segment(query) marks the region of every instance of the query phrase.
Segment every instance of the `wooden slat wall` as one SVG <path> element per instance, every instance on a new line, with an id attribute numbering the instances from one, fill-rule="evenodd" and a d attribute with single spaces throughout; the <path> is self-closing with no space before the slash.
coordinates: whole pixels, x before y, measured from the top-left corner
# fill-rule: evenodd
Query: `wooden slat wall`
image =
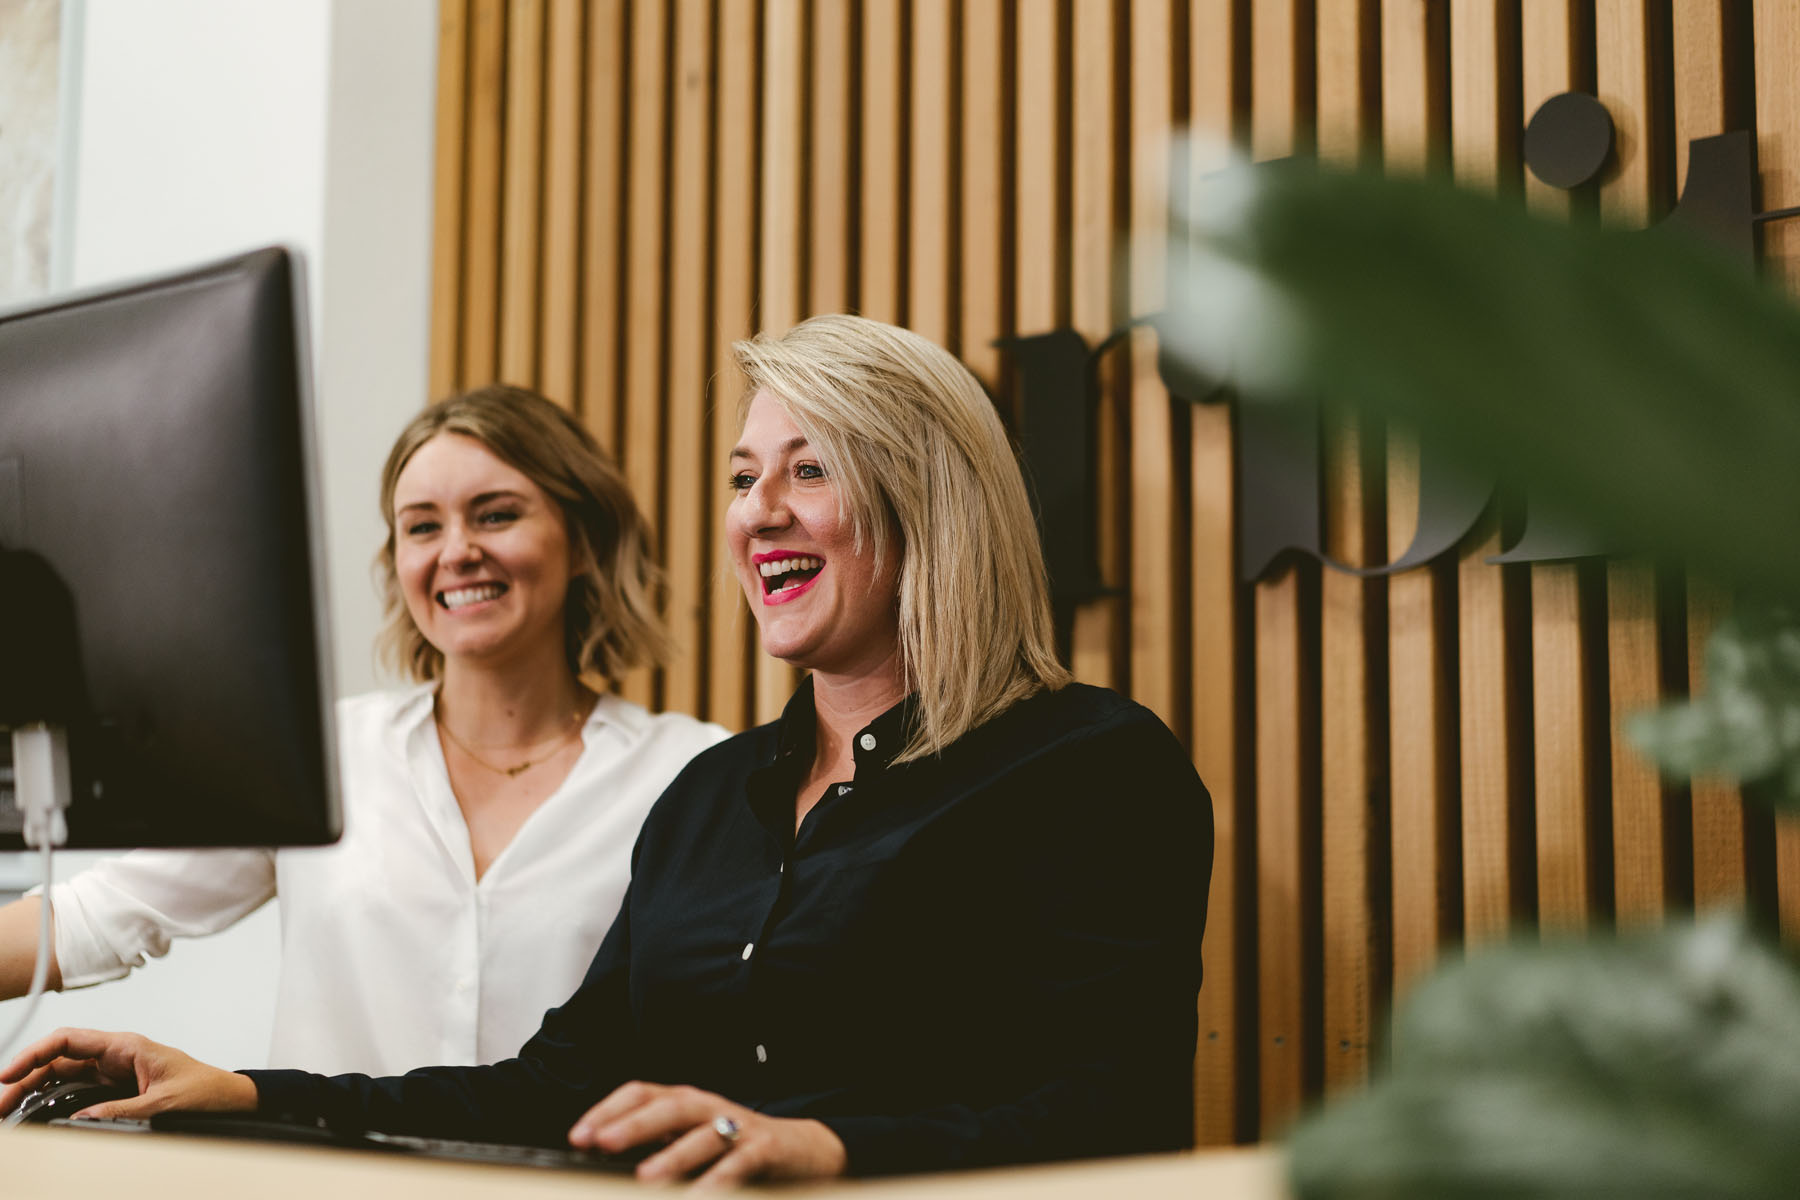
<path id="1" fill-rule="evenodd" d="M 621 682 L 626 695 L 742 728 L 777 712 L 795 675 L 759 652 L 720 548 L 723 467 L 742 386 L 728 353 L 734 339 L 842 308 L 912 325 L 963 355 L 1011 420 L 1019 397 L 1002 339 L 1072 326 L 1093 346 L 1164 303 L 1171 222 L 1196 183 L 1236 154 L 1263 160 L 1303 152 L 1398 172 L 1442 172 L 1559 220 L 1646 225 L 1666 214 L 1685 171 L 1687 139 L 1739 128 L 1757 132 L 1764 208 L 1800 204 L 1800 14 L 1777 0 L 1450 0 L 442 0 L 430 386 L 439 394 L 498 378 L 539 387 L 578 413 L 617 456 L 657 523 L 680 659 Z M 1173 402 L 1157 374 L 1154 334 L 1139 328 L 1100 356 L 1094 434 L 1099 565 L 1117 593 L 1078 612 L 1070 655 L 1079 677 L 1130 691 L 1184 738 L 1214 795 L 1217 834 L 1196 1076 L 1196 1135 L 1206 1144 L 1275 1136 L 1321 1091 L 1357 1087 L 1378 1059 L 1387 1005 L 1443 955 L 1529 927 L 1582 929 L 1655 921 L 1698 904 L 1750 905 L 1800 940 L 1800 826 L 1773 821 L 1716 780 L 1670 788 L 1613 735 L 1619 715 L 1700 682 L 1704 636 L 1726 609 L 1715 588 L 1616 562 L 1502 568 L 1485 562 L 1517 515 L 1501 506 L 1442 564 L 1373 583 L 1293 565 L 1253 587 L 1236 581 L 1231 410 Z M 1418 459 L 1404 432 L 1338 412 L 1324 419 L 1327 545 L 1341 558 L 1374 563 L 1401 553 L 1415 529 Z M 1617 162 L 1581 197 L 1542 187 L 1521 166 L 1522 124 L 1546 97 L 1570 89 L 1598 93 L 1619 129 Z M 1765 229 L 1768 268 L 1800 289 L 1800 227 Z"/>

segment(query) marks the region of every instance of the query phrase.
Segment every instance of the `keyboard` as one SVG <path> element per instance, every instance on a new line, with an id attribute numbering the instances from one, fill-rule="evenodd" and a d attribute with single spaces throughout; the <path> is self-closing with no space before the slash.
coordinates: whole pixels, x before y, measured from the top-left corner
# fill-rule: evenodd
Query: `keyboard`
<path id="1" fill-rule="evenodd" d="M 132 1133 L 184 1135 L 326 1146 L 409 1155 L 443 1161 L 630 1174 L 653 1147 L 619 1155 L 559 1148 L 468 1141 L 377 1132 L 345 1133 L 316 1124 L 232 1115 L 164 1113 L 146 1120 L 108 1119 L 52 1119 L 49 1126 Z"/>
<path id="2" fill-rule="evenodd" d="M 383 1133 L 372 1131 L 361 1135 L 360 1141 L 378 1147 L 448 1161 L 574 1169 L 630 1174 L 644 1154 L 610 1155 L 595 1151 L 476 1142 Z"/>

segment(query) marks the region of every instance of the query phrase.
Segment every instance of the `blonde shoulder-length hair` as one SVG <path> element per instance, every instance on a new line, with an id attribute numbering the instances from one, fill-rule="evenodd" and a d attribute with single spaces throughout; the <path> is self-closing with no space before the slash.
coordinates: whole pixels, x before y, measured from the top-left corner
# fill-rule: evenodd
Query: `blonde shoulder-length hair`
<path id="1" fill-rule="evenodd" d="M 380 502 L 388 533 L 376 564 L 384 600 L 386 624 L 377 642 L 382 660 L 416 682 L 441 678 L 444 655 L 424 637 L 409 614 L 395 570 L 395 490 L 400 475 L 418 449 L 441 433 L 471 437 L 542 489 L 561 508 L 575 571 L 564 606 L 565 653 L 576 676 L 615 681 L 633 666 L 665 662 L 671 644 L 656 607 L 661 575 L 651 558 L 651 530 L 620 471 L 576 418 L 538 393 L 518 387 L 493 384 L 441 400 L 422 411 L 397 438 L 382 472 Z"/>
<path id="2" fill-rule="evenodd" d="M 993 405 L 974 376 L 948 351 L 907 330 L 856 315 L 811 317 L 779 337 L 762 334 L 733 347 L 749 383 L 739 418 L 759 391 L 781 405 L 819 456 L 853 528 L 856 547 L 872 546 L 878 564 L 886 553 L 900 553 L 897 605 L 901 662 L 907 688 L 917 696 L 918 722 L 900 761 L 935 754 L 1040 688 L 1058 689 L 1071 679 L 1055 655 L 1046 570 L 1022 473 Z"/>

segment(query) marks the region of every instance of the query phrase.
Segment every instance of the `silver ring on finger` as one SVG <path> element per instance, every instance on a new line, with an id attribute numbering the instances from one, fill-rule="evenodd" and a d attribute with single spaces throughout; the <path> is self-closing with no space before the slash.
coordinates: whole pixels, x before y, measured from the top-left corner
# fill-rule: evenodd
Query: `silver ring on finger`
<path id="1" fill-rule="evenodd" d="M 713 1119 L 712 1128 L 719 1138 L 729 1146 L 735 1145 L 741 1137 L 742 1130 L 738 1123 L 728 1115 L 720 1114 Z"/>

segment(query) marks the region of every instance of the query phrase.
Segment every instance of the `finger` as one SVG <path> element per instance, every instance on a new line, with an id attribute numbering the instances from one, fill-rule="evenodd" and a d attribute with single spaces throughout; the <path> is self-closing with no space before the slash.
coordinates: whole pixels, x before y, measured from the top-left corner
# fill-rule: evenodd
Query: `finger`
<path id="1" fill-rule="evenodd" d="M 81 1059 L 62 1057 L 38 1069 L 56 1078 L 67 1081 L 104 1078 L 97 1061 L 92 1059 Z"/>
<path id="2" fill-rule="evenodd" d="M 692 1127 L 667 1147 L 638 1165 L 636 1176 L 642 1182 L 672 1182 L 687 1178 L 694 1172 L 731 1151 L 734 1145 L 720 1136 L 710 1122 Z"/>
<path id="3" fill-rule="evenodd" d="M 678 1138 L 697 1125 L 709 1124 L 718 1113 L 727 1109 L 728 1103 L 719 1098 L 687 1089 L 668 1089 L 654 1099 L 632 1111 L 600 1127 L 595 1135 L 595 1142 L 601 1149 L 615 1153 L 659 1139 Z"/>
<path id="4" fill-rule="evenodd" d="M 117 1048 L 122 1035 L 89 1030 L 64 1028 L 56 1031 L 28 1047 L 0 1073 L 0 1082 L 13 1082 L 35 1067 L 63 1058 L 98 1059 L 104 1058 L 109 1050 Z"/>
<path id="5" fill-rule="evenodd" d="M 9 1112 L 27 1095 L 37 1090 L 58 1077 L 52 1065 L 46 1065 L 33 1070 L 18 1082 L 9 1086 L 0 1092 L 0 1112 Z"/>
<path id="6" fill-rule="evenodd" d="M 144 1095 L 92 1105 L 73 1114 L 73 1119 L 81 1120 L 92 1119 L 146 1119 L 155 1114 L 168 1110 L 173 1106 L 167 1097 L 154 1090 Z"/>
<path id="7" fill-rule="evenodd" d="M 752 1137 L 748 1133 L 730 1152 L 719 1158 L 693 1185 L 698 1188 L 718 1189 L 739 1187 L 765 1174 L 768 1165 L 770 1140 L 765 1136 Z"/>
<path id="8" fill-rule="evenodd" d="M 591 1145 L 599 1130 L 620 1117 L 651 1101 L 665 1090 L 662 1086 L 633 1080 L 616 1088 L 610 1094 L 580 1117 L 570 1129 L 569 1139 L 574 1146 L 585 1148 Z"/>

